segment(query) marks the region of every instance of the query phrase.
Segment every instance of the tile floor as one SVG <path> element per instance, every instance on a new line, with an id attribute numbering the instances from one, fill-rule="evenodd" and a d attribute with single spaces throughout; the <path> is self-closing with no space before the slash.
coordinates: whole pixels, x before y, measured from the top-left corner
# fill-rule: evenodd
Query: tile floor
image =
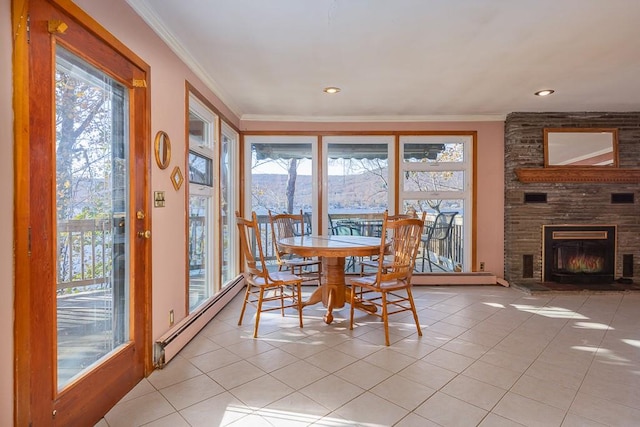
<path id="1" fill-rule="evenodd" d="M 411 319 L 401 313 L 391 325 L 392 346 L 386 348 L 380 320 L 357 311 L 357 325 L 352 332 L 348 327 L 348 307 L 334 312 L 335 320 L 330 326 L 322 322 L 322 305 L 305 308 L 303 329 L 298 328 L 295 312 L 283 318 L 276 311 L 262 316 L 258 340 L 252 338 L 253 319 L 249 312 L 242 327 L 236 326 L 241 299 L 238 295 L 183 351 L 162 370 L 156 370 L 118 403 L 96 426 L 334 426 L 635 426 L 640 425 L 640 293 L 528 295 L 518 290 L 496 286 L 472 287 L 420 287 L 414 289 L 424 336 L 418 337 Z"/>

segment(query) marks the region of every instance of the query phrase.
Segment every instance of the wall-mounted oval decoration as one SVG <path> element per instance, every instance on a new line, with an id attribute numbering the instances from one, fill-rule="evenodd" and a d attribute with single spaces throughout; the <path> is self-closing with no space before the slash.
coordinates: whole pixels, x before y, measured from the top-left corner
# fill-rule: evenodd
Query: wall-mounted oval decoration
<path id="1" fill-rule="evenodd" d="M 171 148 L 170 139 L 167 133 L 163 131 L 158 131 L 155 138 L 154 146 L 155 156 L 157 164 L 160 169 L 165 169 L 169 166 L 171 155 Z"/>

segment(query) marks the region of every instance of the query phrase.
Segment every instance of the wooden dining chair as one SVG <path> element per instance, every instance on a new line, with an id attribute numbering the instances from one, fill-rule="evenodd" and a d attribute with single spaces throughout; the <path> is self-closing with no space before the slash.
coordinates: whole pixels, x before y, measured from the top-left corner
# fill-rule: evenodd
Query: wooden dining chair
<path id="1" fill-rule="evenodd" d="M 379 257 L 371 257 L 371 259 L 361 260 L 360 265 L 361 269 L 360 274 L 362 276 L 366 274 L 365 268 L 371 269 L 368 271 L 374 270 L 374 274 L 378 267 L 379 262 L 378 261 Z M 412 213 L 400 214 L 392 216 L 387 216 L 387 218 L 392 220 L 404 218 L 416 218 L 417 216 L 414 210 Z M 383 262 L 383 267 L 385 268 L 390 265 L 391 265 L 391 261 L 385 259 Z"/>
<path id="2" fill-rule="evenodd" d="M 236 210 L 236 221 L 239 231 L 241 251 L 245 261 L 245 269 L 247 286 L 238 324 L 241 325 L 247 304 L 253 305 L 256 309 L 254 332 L 253 338 L 257 338 L 261 312 L 280 310 L 284 317 L 286 308 L 294 308 L 298 311 L 299 319 L 299 326 L 303 328 L 301 292 L 302 278 L 287 271 L 268 272 L 262 245 L 262 239 L 256 213 L 252 211 L 252 220 L 243 219 Z M 273 300 L 280 303 L 276 305 L 272 304 Z"/>
<path id="3" fill-rule="evenodd" d="M 367 313 L 380 317 L 384 323 L 385 345 L 390 346 L 388 323 L 390 315 L 408 311 L 412 312 L 419 336 L 423 336 L 411 290 L 411 280 L 414 267 L 421 240 L 421 235 L 424 224 L 426 212 L 419 218 L 389 218 L 385 211 L 383 225 L 383 230 L 376 274 L 358 277 L 351 280 L 350 312 L 350 330 L 354 327 L 354 311 L 357 305 L 365 308 Z M 372 306 L 376 306 L 376 311 L 370 310 Z"/>
<path id="4" fill-rule="evenodd" d="M 269 210 L 268 212 L 271 228 L 272 241 L 274 246 L 274 250 L 279 270 L 288 270 L 293 274 L 303 277 L 305 281 L 314 280 L 320 284 L 321 276 L 321 261 L 316 257 L 306 258 L 302 258 L 283 252 L 278 243 L 279 239 L 306 234 L 306 229 L 304 217 L 301 209 L 300 214 L 290 214 L 286 213 L 278 214 L 274 214 Z"/>

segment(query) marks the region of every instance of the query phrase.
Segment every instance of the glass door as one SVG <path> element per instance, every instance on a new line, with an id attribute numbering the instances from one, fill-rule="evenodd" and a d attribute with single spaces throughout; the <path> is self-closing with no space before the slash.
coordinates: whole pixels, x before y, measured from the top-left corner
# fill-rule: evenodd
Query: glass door
<path id="1" fill-rule="evenodd" d="M 129 211 L 129 154 L 129 105 L 128 92 L 124 86 L 59 45 L 56 50 L 55 93 L 56 129 L 55 159 L 57 236 L 56 264 L 57 268 L 56 298 L 57 308 L 57 382 L 59 391 L 129 340 L 129 269 L 129 240 L 130 236 Z"/>
<path id="2" fill-rule="evenodd" d="M 22 191 L 16 193 L 16 204 L 25 207 L 16 221 L 16 230 L 27 230 L 28 242 L 16 252 L 16 425 L 93 425 L 151 370 L 150 303 L 150 246 L 149 193 L 150 135 L 146 81 L 150 67 L 92 21 L 83 26 L 83 16 L 76 7 L 67 11 L 56 2 L 29 1 L 29 14 L 32 24 L 28 41 L 29 61 L 25 66 L 28 84 L 28 127 L 24 142 L 28 147 L 16 161 L 18 169 L 24 171 Z"/>
<path id="3" fill-rule="evenodd" d="M 380 236 L 383 213 L 387 210 L 393 214 L 395 193 L 394 188 L 394 136 L 328 136 L 323 138 L 323 165 L 325 189 L 323 203 L 327 213 L 327 234 L 345 234 L 371 236 Z"/>
<path id="4" fill-rule="evenodd" d="M 251 190 L 245 192 L 245 217 L 249 218 L 253 210 L 257 213 L 263 247 L 268 264 L 268 268 L 277 269 L 277 263 L 274 244 L 272 238 L 268 212 L 277 213 L 298 213 L 302 210 L 305 216 L 306 234 L 314 231 L 315 222 L 313 214 L 317 206 L 317 186 L 315 162 L 317 145 L 317 137 L 299 136 L 246 136 L 244 148 L 245 152 L 245 168 L 247 179 L 244 187 Z"/>
<path id="5" fill-rule="evenodd" d="M 469 135 L 417 135 L 400 137 L 400 207 L 404 211 L 426 212 L 426 224 L 416 265 L 418 272 L 430 273 L 457 272 L 470 271 L 471 263 L 471 234 L 473 155 L 473 137 Z"/>

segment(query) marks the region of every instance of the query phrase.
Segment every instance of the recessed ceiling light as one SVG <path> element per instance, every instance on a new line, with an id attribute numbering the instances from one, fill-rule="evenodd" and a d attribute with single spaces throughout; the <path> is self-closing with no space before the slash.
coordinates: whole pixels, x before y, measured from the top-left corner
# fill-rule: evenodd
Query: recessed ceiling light
<path id="1" fill-rule="evenodd" d="M 550 95 L 554 93 L 554 90 L 550 89 L 545 89 L 547 90 L 542 90 L 535 92 L 536 97 L 537 96 L 541 96 L 542 97 Z"/>
<path id="2" fill-rule="evenodd" d="M 337 93 L 341 91 L 341 89 L 337 87 L 327 87 L 323 89 L 324 92 L 329 94 L 333 94 Z"/>

